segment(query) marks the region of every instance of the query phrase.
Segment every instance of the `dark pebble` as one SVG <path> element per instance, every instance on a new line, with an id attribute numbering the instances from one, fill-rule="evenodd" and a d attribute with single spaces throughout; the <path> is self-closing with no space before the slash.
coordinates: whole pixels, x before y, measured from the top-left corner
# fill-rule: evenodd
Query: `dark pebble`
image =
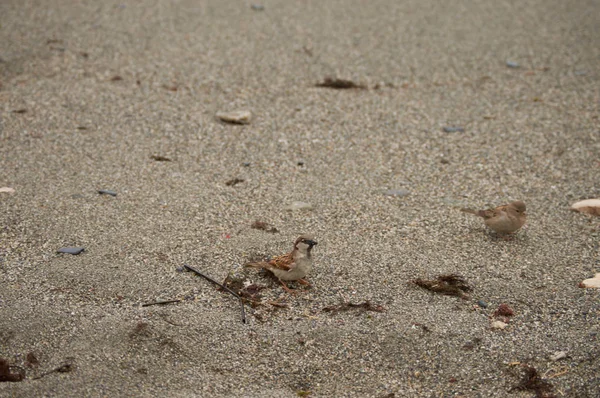
<path id="1" fill-rule="evenodd" d="M 250 167 L 251 163 L 249 162 L 244 162 L 242 165 L 245 167 Z"/>
<path id="2" fill-rule="evenodd" d="M 253 10 L 258 11 L 262 11 L 266 8 L 262 5 L 258 4 L 252 4 L 251 7 Z"/>
<path id="3" fill-rule="evenodd" d="M 179 273 L 186 272 L 186 268 L 182 266 L 181 267 L 177 267 L 176 270 Z"/>
<path id="4" fill-rule="evenodd" d="M 482 300 L 478 300 L 477 303 L 480 307 L 485 308 L 486 308 L 490 305 L 488 303 Z"/>
<path id="5" fill-rule="evenodd" d="M 464 132 L 465 131 L 463 127 L 453 126 L 445 126 L 447 127 L 443 127 L 443 131 L 447 133 L 462 132 Z"/>
<path id="6" fill-rule="evenodd" d="M 58 253 L 65 253 L 75 255 L 77 255 L 81 253 L 86 249 L 82 247 L 64 247 L 57 250 Z"/>
<path id="7" fill-rule="evenodd" d="M 98 190 L 98 193 L 102 195 L 103 194 L 109 195 L 115 197 L 117 196 L 117 193 L 113 191 L 109 190 Z"/>

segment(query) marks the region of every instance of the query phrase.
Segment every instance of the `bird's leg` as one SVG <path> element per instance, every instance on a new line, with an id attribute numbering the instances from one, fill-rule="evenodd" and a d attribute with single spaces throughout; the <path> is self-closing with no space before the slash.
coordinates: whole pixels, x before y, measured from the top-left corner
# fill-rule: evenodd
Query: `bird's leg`
<path id="1" fill-rule="evenodd" d="M 309 282 L 304 279 L 300 279 L 298 280 L 297 281 L 297 282 L 305 286 L 310 286 L 308 287 L 312 286 Z"/>
<path id="2" fill-rule="evenodd" d="M 279 280 L 284 290 L 288 293 L 293 294 L 297 294 L 297 291 L 295 291 L 291 289 L 287 286 L 285 282 L 280 279 Z"/>

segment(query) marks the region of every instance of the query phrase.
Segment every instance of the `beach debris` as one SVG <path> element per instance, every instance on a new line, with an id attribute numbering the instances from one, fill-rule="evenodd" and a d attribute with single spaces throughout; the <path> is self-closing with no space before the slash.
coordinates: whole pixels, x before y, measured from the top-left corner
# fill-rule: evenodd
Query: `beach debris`
<path id="1" fill-rule="evenodd" d="M 510 317 L 514 315 L 514 311 L 508 304 L 502 303 L 502 305 L 501 303 L 495 312 L 494 311 L 494 316 L 499 317 L 497 316 Z"/>
<path id="2" fill-rule="evenodd" d="M 20 109 L 13 110 L 10 112 L 18 114 L 22 114 L 27 113 L 27 109 L 22 108 Z"/>
<path id="3" fill-rule="evenodd" d="M 391 189 L 383 191 L 383 194 L 387 196 L 401 197 L 408 196 L 410 193 L 410 191 L 405 189 Z"/>
<path id="4" fill-rule="evenodd" d="M 254 229 L 261 230 L 270 233 L 279 233 L 278 229 L 263 221 L 256 220 L 251 224 L 251 228 Z"/>
<path id="5" fill-rule="evenodd" d="M 294 201 L 289 205 L 284 208 L 287 210 L 293 211 L 300 210 L 312 210 L 313 206 L 309 203 L 298 201 Z"/>
<path id="6" fill-rule="evenodd" d="M 79 130 L 86 130 L 89 129 L 85 126 L 77 126 L 76 129 Z"/>
<path id="7" fill-rule="evenodd" d="M 520 65 L 516 62 L 509 60 L 506 61 L 506 66 L 510 68 L 520 68 Z"/>
<path id="8" fill-rule="evenodd" d="M 437 293 L 459 297 L 464 299 L 470 297 L 467 293 L 473 290 L 462 276 L 455 274 L 445 274 L 439 276 L 435 279 L 431 280 L 426 280 L 419 278 L 413 281 L 413 283 L 420 287 Z"/>
<path id="9" fill-rule="evenodd" d="M 153 302 L 145 303 L 140 306 L 145 307 L 156 305 L 161 305 L 175 303 L 181 302 L 183 300 L 179 299 L 161 300 L 160 299 Z"/>
<path id="10" fill-rule="evenodd" d="M 334 313 L 343 312 L 351 310 L 359 310 L 362 312 L 370 311 L 377 312 L 384 312 L 385 308 L 381 305 L 373 304 L 368 300 L 362 303 L 356 304 L 350 302 L 346 302 L 336 305 L 324 307 L 321 311 L 326 312 Z"/>
<path id="11" fill-rule="evenodd" d="M 584 288 L 600 288 L 600 273 L 596 273 L 594 277 L 592 278 L 587 279 L 580 282 L 579 287 Z"/>
<path id="12" fill-rule="evenodd" d="M 0 189 L 0 193 L 9 193 L 11 194 L 15 192 L 15 189 L 14 189 L 10 187 L 1 187 Z"/>
<path id="13" fill-rule="evenodd" d="M 538 372 L 534 367 L 525 364 L 521 364 L 525 372 L 521 381 L 518 385 L 512 388 L 511 390 L 533 391 L 536 395 L 536 398 L 554 398 L 555 396 L 553 393 L 553 386 L 548 382 L 542 379 Z"/>
<path id="14" fill-rule="evenodd" d="M 341 79 L 337 78 L 326 77 L 323 82 L 315 84 L 316 87 L 323 87 L 337 89 L 365 89 L 368 88 L 364 85 L 356 83 L 350 80 Z"/>
<path id="15" fill-rule="evenodd" d="M 39 366 L 40 362 L 39 361 L 33 352 L 29 352 L 26 357 L 26 365 L 29 367 L 35 367 Z"/>
<path id="16" fill-rule="evenodd" d="M 0 358 L 0 382 L 18 382 L 22 381 L 25 377 L 24 372 L 14 373 L 11 372 L 11 366 L 7 360 L 3 358 Z"/>
<path id="17" fill-rule="evenodd" d="M 508 324 L 502 321 L 498 320 L 494 321 L 493 321 L 490 326 L 493 329 L 497 329 L 501 330 L 506 328 L 508 325 Z"/>
<path id="18" fill-rule="evenodd" d="M 103 195 L 109 195 L 115 197 L 117 196 L 117 193 L 114 191 L 110 190 L 106 190 L 102 189 L 103 190 L 97 190 L 98 194 Z"/>
<path id="19" fill-rule="evenodd" d="M 41 378 L 53 373 L 68 373 L 74 370 L 74 365 L 73 361 L 70 359 L 65 362 L 59 366 L 53 369 L 33 378 L 34 379 L 41 379 Z"/>
<path id="20" fill-rule="evenodd" d="M 162 87 L 163 88 L 170 91 L 174 92 L 178 91 L 178 86 L 174 85 L 171 85 L 163 84 Z"/>
<path id="21" fill-rule="evenodd" d="M 567 351 L 557 351 L 548 357 L 552 361 L 557 361 L 561 359 L 563 359 L 567 357 L 568 353 Z"/>
<path id="22" fill-rule="evenodd" d="M 246 323 L 246 318 L 244 305 L 242 297 L 238 294 L 232 290 L 220 283 L 208 276 L 202 273 L 198 270 L 184 263 L 184 267 L 189 270 L 204 278 L 214 284 L 231 294 L 239 300 L 241 311 L 241 318 L 243 323 Z"/>
<path id="23" fill-rule="evenodd" d="M 465 130 L 464 127 L 456 126 L 445 126 L 444 128 L 443 126 L 443 131 L 447 133 L 462 132 L 466 131 Z"/>
<path id="24" fill-rule="evenodd" d="M 218 118 L 224 122 L 234 124 L 249 124 L 251 120 L 252 115 L 250 111 L 246 110 L 236 110 L 234 111 L 230 111 L 226 112 L 224 111 L 220 111 L 216 113 L 217 118 Z"/>
<path id="25" fill-rule="evenodd" d="M 149 157 L 153 160 L 162 162 L 163 161 L 171 161 L 171 159 L 167 157 L 160 155 L 152 155 Z"/>
<path id="26" fill-rule="evenodd" d="M 245 181 L 246 180 L 238 178 L 234 178 L 230 180 L 228 180 L 225 184 L 225 185 L 230 186 L 234 186 Z"/>
<path id="27" fill-rule="evenodd" d="M 121 81 L 124 79 L 121 76 L 117 75 L 114 76 L 109 80 L 113 82 L 119 81 Z"/>
<path id="28" fill-rule="evenodd" d="M 600 199 L 588 199 L 574 203 L 571 207 L 572 210 L 593 215 L 600 216 Z"/>
<path id="29" fill-rule="evenodd" d="M 264 11 L 265 8 L 264 5 L 260 4 L 251 4 L 251 9 L 257 11 Z"/>
<path id="30" fill-rule="evenodd" d="M 305 166 L 305 161 L 303 160 L 298 160 L 296 164 L 297 164 L 297 166 L 301 167 Z"/>
<path id="31" fill-rule="evenodd" d="M 57 250 L 58 253 L 63 253 L 75 255 L 78 255 L 84 251 L 86 249 L 83 247 L 64 247 Z"/>
<path id="32" fill-rule="evenodd" d="M 483 300 L 478 300 L 477 303 L 480 307 L 485 309 L 486 308 L 490 305 L 489 304 Z"/>

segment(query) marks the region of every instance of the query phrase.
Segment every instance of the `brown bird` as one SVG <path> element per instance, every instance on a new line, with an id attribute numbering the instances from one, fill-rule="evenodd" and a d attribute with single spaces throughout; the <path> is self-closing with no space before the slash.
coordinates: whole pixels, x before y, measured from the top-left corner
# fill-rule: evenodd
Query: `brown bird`
<path id="1" fill-rule="evenodd" d="M 520 229 L 526 223 L 526 206 L 524 202 L 520 201 L 515 201 L 508 204 L 497 207 L 493 209 L 483 210 L 461 209 L 461 211 L 479 216 L 483 218 L 486 225 L 491 229 L 501 234 L 510 234 Z"/>
<path id="2" fill-rule="evenodd" d="M 307 281 L 303 279 L 312 269 L 312 261 L 311 250 L 317 243 L 310 235 L 302 235 L 296 240 L 292 251 L 286 254 L 271 258 L 269 261 L 248 263 L 245 266 L 265 269 L 271 272 L 280 282 L 287 292 L 292 292 L 287 286 L 285 281 L 297 281 L 304 285 L 311 285 Z"/>

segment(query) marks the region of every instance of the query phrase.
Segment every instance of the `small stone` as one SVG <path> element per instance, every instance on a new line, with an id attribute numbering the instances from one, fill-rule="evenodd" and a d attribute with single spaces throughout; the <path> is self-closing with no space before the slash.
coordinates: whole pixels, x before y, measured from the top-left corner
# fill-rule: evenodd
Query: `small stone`
<path id="1" fill-rule="evenodd" d="M 57 250 L 58 253 L 65 253 L 75 255 L 77 255 L 81 253 L 86 249 L 82 247 L 64 247 Z"/>
<path id="2" fill-rule="evenodd" d="M 384 195 L 388 196 L 392 196 L 401 197 L 408 196 L 410 193 L 411 192 L 405 189 L 391 189 L 383 192 Z"/>
<path id="3" fill-rule="evenodd" d="M 4 192 L 5 193 L 9 193 L 11 194 L 15 192 L 16 191 L 12 188 L 8 187 L 3 187 L 1 188 L 0 189 L 0 193 Z"/>
<path id="4" fill-rule="evenodd" d="M 266 8 L 263 5 L 259 4 L 251 4 L 251 8 L 256 11 L 262 11 Z"/>
<path id="5" fill-rule="evenodd" d="M 520 68 L 520 65 L 516 62 L 508 60 L 506 62 L 506 66 L 510 68 Z"/>
<path id="6" fill-rule="evenodd" d="M 584 288 L 600 288 L 600 273 L 597 273 L 593 278 L 587 279 L 583 281 L 579 284 L 579 287 Z"/>
<path id="7" fill-rule="evenodd" d="M 447 133 L 462 132 L 466 131 L 465 130 L 463 127 L 457 126 L 445 126 L 444 128 L 443 126 L 443 131 Z"/>
<path id="8" fill-rule="evenodd" d="M 181 266 L 176 268 L 176 272 L 181 273 L 185 272 L 188 270 L 185 267 Z"/>
<path id="9" fill-rule="evenodd" d="M 500 329 L 500 330 L 504 329 L 509 325 L 504 322 L 498 320 L 491 322 L 491 328 L 494 329 Z"/>
<path id="10" fill-rule="evenodd" d="M 241 164 L 245 167 L 250 167 L 251 165 L 251 163 L 249 162 L 245 162 Z"/>
<path id="11" fill-rule="evenodd" d="M 298 160 L 300 161 L 297 161 L 297 166 L 303 167 L 305 164 L 306 163 L 302 160 Z"/>
<path id="12" fill-rule="evenodd" d="M 481 308 L 486 308 L 490 305 L 488 303 L 482 300 L 478 300 L 477 303 Z"/>
<path id="13" fill-rule="evenodd" d="M 117 193 L 115 191 L 109 190 L 98 190 L 97 192 L 102 195 L 109 195 L 115 197 L 117 196 Z"/>
<path id="14" fill-rule="evenodd" d="M 238 111 L 222 112 L 217 112 L 216 116 L 221 120 L 228 123 L 237 124 L 249 124 L 252 115 L 250 111 L 244 110 L 236 110 Z"/>
<path id="15" fill-rule="evenodd" d="M 298 201 L 294 201 L 289 205 L 284 208 L 287 210 L 295 211 L 298 210 L 309 210 L 313 209 L 313 206 L 309 203 Z"/>
<path id="16" fill-rule="evenodd" d="M 557 361 L 559 360 L 567 357 L 567 352 L 565 351 L 557 351 L 551 355 L 550 355 L 549 359 L 553 361 Z"/>

